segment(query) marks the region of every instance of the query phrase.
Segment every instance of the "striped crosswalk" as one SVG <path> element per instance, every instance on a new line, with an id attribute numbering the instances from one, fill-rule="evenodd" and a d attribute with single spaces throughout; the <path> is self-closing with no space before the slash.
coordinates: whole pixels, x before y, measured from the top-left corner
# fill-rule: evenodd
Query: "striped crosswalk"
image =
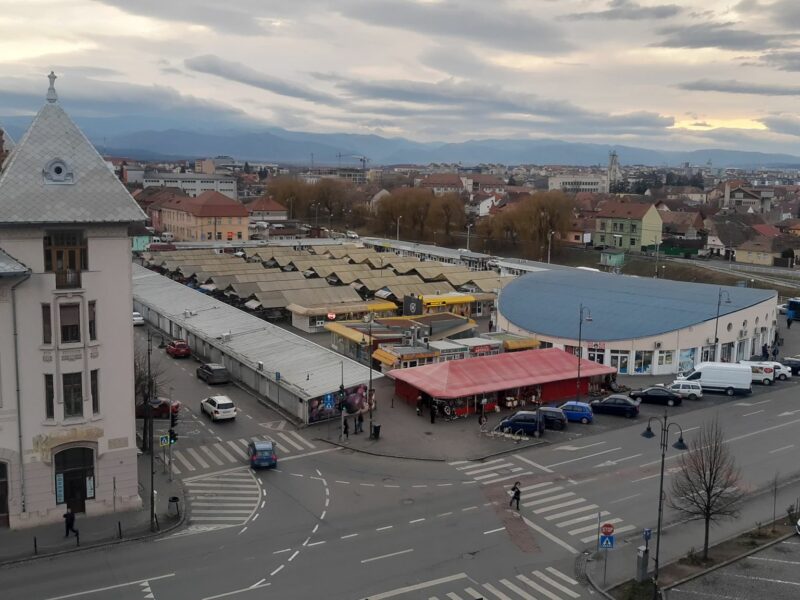
<path id="1" fill-rule="evenodd" d="M 243 438 L 193 447 L 173 447 L 173 457 L 172 470 L 175 475 L 189 475 L 206 470 L 212 470 L 229 467 L 234 464 L 241 464 L 249 458 L 246 451 L 249 441 L 254 440 L 272 440 L 278 451 L 279 458 L 290 455 L 315 450 L 316 446 L 295 431 L 275 431 L 271 435 L 255 436 L 251 438 Z"/>
<path id="2" fill-rule="evenodd" d="M 521 493 L 520 510 L 531 520 L 541 525 L 553 525 L 557 530 L 558 535 L 567 535 L 576 537 L 583 543 L 587 544 L 597 542 L 599 522 L 615 524 L 615 534 L 619 535 L 635 530 L 635 525 L 623 523 L 623 519 L 615 516 L 571 490 L 568 484 L 560 479 L 553 481 L 539 481 L 520 487 Z M 482 462 L 456 461 L 449 464 L 462 473 L 483 485 L 493 484 L 502 485 L 508 489 L 514 481 L 525 481 L 525 477 L 534 474 L 515 463 L 512 456 Z"/>
<path id="3" fill-rule="evenodd" d="M 187 497 L 189 508 L 188 524 L 190 530 L 201 530 L 205 531 L 245 524 L 258 506 L 262 495 L 261 488 L 257 480 L 249 470 L 235 470 L 207 476 L 192 478 L 185 480 L 188 493 Z"/>

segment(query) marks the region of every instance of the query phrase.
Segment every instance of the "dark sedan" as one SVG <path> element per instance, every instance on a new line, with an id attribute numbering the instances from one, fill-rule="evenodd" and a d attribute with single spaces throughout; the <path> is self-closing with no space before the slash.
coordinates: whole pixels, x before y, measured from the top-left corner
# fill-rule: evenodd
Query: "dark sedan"
<path id="1" fill-rule="evenodd" d="M 602 413 L 623 416 L 627 418 L 632 418 L 638 415 L 639 411 L 639 402 L 623 394 L 613 394 L 601 400 L 594 400 L 590 403 L 593 413 Z"/>
<path id="2" fill-rule="evenodd" d="M 666 388 L 659 386 L 653 386 L 640 390 L 636 390 L 629 393 L 630 397 L 645 403 L 661 404 L 669 406 L 676 406 L 682 404 L 682 399 L 680 395 Z"/>
<path id="3" fill-rule="evenodd" d="M 791 370 L 793 376 L 800 374 L 800 355 L 794 355 L 796 356 L 783 357 L 779 362 L 787 367 Z"/>

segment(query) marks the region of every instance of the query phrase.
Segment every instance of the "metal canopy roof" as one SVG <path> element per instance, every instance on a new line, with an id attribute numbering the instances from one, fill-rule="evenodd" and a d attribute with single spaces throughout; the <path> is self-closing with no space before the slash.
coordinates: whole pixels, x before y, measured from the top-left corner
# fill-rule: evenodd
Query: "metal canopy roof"
<path id="1" fill-rule="evenodd" d="M 137 301 L 170 318 L 184 328 L 254 368 L 259 361 L 263 363 L 265 372 L 271 376 L 280 371 L 282 385 L 306 400 L 337 390 L 343 379 L 346 388 L 369 381 L 368 367 L 209 296 L 134 264 L 133 269 L 133 295 Z M 222 336 L 229 333 L 230 341 L 222 342 Z M 373 380 L 382 377 L 380 373 L 373 371 Z M 191 317 L 184 316 L 185 309 L 191 311 Z"/>
<path id="2" fill-rule="evenodd" d="M 720 327 L 725 327 L 727 322 L 722 317 L 767 301 L 773 302 L 765 308 L 761 323 L 766 326 L 775 316 L 776 291 L 616 275 L 575 269 L 559 269 L 532 273 L 521 277 L 504 287 L 499 300 L 499 312 L 516 326 L 530 332 L 573 340 L 578 338 L 579 307 L 581 303 L 591 311 L 592 320 L 582 326 L 582 338 L 586 341 L 608 341 L 633 339 L 654 336 L 696 325 L 716 318 L 719 289 L 725 290 L 732 303 L 723 302 L 720 307 Z"/>

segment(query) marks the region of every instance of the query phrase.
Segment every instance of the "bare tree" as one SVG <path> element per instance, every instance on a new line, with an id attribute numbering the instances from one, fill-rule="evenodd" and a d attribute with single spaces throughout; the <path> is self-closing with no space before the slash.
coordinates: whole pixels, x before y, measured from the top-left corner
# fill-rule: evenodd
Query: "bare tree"
<path id="1" fill-rule="evenodd" d="M 672 481 L 672 497 L 670 501 L 671 506 L 692 520 L 703 520 L 705 525 L 704 536 L 703 559 L 708 560 L 709 534 L 710 525 L 718 520 L 737 517 L 743 493 L 738 487 L 740 480 L 739 470 L 724 440 L 724 433 L 717 420 L 715 419 L 702 427 L 698 435 L 690 444 L 689 451 L 680 456 L 680 470 Z"/>
<path id="2" fill-rule="evenodd" d="M 134 345 L 134 398 L 135 406 L 141 405 L 147 402 L 150 382 L 152 379 L 152 389 L 153 397 L 159 397 L 168 383 L 165 366 L 161 361 L 160 355 L 150 356 L 150 368 L 148 374 L 148 366 L 147 343 Z M 144 418 L 142 446 L 143 452 L 149 448 L 150 432 L 149 428 L 153 425 L 147 421 L 149 420 Z"/>

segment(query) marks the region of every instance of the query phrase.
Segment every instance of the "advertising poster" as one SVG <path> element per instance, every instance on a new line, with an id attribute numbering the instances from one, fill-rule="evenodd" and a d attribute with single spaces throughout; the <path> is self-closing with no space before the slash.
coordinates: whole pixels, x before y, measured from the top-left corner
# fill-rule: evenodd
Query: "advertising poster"
<path id="1" fill-rule="evenodd" d="M 338 391 L 318 397 L 309 401 L 309 423 L 314 423 L 342 416 L 338 407 L 339 402 Z M 367 392 L 367 384 L 360 384 L 345 389 L 345 414 L 350 415 L 355 414 L 361 411 L 368 409 Z"/>
<path id="2" fill-rule="evenodd" d="M 58 505 L 64 503 L 64 478 L 63 474 L 56 474 L 56 501 Z"/>
<path id="3" fill-rule="evenodd" d="M 685 373 L 692 370 L 694 368 L 695 362 L 696 348 L 692 348 L 690 349 L 683 349 L 680 351 L 679 362 L 679 373 Z"/>

